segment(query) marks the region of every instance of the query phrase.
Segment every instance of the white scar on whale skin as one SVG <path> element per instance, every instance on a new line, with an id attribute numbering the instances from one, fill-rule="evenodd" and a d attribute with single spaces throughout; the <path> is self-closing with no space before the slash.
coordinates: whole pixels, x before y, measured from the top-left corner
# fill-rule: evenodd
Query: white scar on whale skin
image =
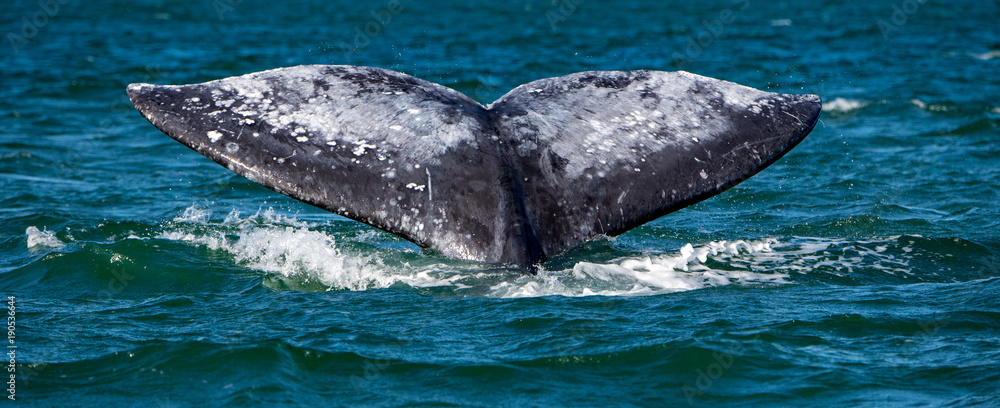
<path id="1" fill-rule="evenodd" d="M 381 228 L 452 257 L 495 263 L 514 263 L 527 269 L 597 235 L 616 235 L 675 210 L 718 194 L 767 167 L 795 146 L 817 123 L 822 106 L 818 96 L 773 93 L 685 72 L 639 71 L 589 71 L 525 83 L 485 106 L 452 89 L 391 70 L 367 67 L 311 65 L 276 69 L 191 85 L 130 84 L 127 91 L 136 108 L 155 126 L 177 140 L 235 172 L 276 191 L 339 214 Z"/>
<path id="2" fill-rule="evenodd" d="M 425 172 L 427 176 L 427 178 L 428 198 L 429 202 L 433 203 L 433 190 L 430 172 L 429 169 L 425 168 Z"/>

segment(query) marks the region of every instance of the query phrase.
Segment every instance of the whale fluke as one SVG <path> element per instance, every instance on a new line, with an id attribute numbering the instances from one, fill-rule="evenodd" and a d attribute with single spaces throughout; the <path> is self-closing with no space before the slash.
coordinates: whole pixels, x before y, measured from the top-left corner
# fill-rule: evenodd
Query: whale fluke
<path id="1" fill-rule="evenodd" d="M 450 257 L 489 262 L 517 264 L 528 269 L 597 235 L 613 236 L 724 191 L 767 167 L 800 142 L 816 124 L 821 108 L 819 96 L 770 93 L 685 72 L 637 71 L 592 71 L 534 81 L 517 87 L 487 107 L 452 89 L 394 71 L 372 67 L 311 65 L 276 69 L 192 85 L 172 86 L 130 84 L 127 91 L 135 107 L 155 126 L 173 138 L 244 177 L 288 196 L 398 235 Z"/>

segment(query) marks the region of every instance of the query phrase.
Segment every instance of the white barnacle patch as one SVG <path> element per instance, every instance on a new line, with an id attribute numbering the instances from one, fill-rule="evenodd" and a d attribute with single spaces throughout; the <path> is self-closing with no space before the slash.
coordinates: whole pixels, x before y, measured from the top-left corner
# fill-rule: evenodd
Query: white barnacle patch
<path id="1" fill-rule="evenodd" d="M 411 114 L 418 114 L 422 111 L 419 109 L 414 108 L 411 108 L 407 109 L 407 112 Z"/>
<path id="2" fill-rule="evenodd" d="M 399 125 L 393 125 L 389 126 L 389 129 L 396 131 L 399 131 L 403 129 L 403 127 Z"/>
<path id="3" fill-rule="evenodd" d="M 353 149 L 352 153 L 356 156 L 361 156 L 365 154 L 367 149 L 375 149 L 377 145 L 369 144 L 365 138 L 354 143 L 357 146 Z"/>
<path id="4" fill-rule="evenodd" d="M 223 135 L 221 132 L 214 130 L 207 132 L 207 136 L 210 140 L 213 143 L 217 142 Z"/>
<path id="5" fill-rule="evenodd" d="M 262 98 L 263 94 L 260 89 L 255 87 L 243 86 L 237 89 L 240 95 L 246 99 L 258 100 Z"/>
<path id="6" fill-rule="evenodd" d="M 704 169 L 700 171 L 700 175 L 703 179 L 707 179 L 708 178 L 708 174 L 707 173 Z"/>
<path id="7" fill-rule="evenodd" d="M 337 145 L 337 141 L 329 141 L 325 143 L 330 146 L 335 146 Z"/>
<path id="8" fill-rule="evenodd" d="M 200 98 L 198 97 L 193 97 L 189 99 L 188 98 L 188 102 L 192 103 L 196 103 L 200 102 Z"/>
<path id="9" fill-rule="evenodd" d="M 235 101 L 232 99 L 228 99 L 226 100 L 222 100 L 216 101 L 216 106 L 221 106 L 226 108 L 230 108 Z"/>
<path id="10" fill-rule="evenodd" d="M 286 160 L 296 155 L 296 151 L 293 151 L 292 154 L 286 157 L 274 157 L 271 159 L 276 161 L 280 164 L 284 164 Z M 294 162 L 293 165 L 295 165 Z"/>
<path id="11" fill-rule="evenodd" d="M 230 153 L 235 153 L 239 151 L 239 147 L 238 143 L 230 142 L 225 145 L 225 147 L 227 152 Z"/>
<path id="12" fill-rule="evenodd" d="M 296 139 L 296 141 L 301 142 L 308 142 L 309 140 L 310 139 L 306 136 L 297 136 Z"/>
<path id="13" fill-rule="evenodd" d="M 423 192 L 426 187 L 426 185 L 418 185 L 415 183 L 408 183 L 405 187 L 409 189 L 413 189 L 414 190 Z"/>

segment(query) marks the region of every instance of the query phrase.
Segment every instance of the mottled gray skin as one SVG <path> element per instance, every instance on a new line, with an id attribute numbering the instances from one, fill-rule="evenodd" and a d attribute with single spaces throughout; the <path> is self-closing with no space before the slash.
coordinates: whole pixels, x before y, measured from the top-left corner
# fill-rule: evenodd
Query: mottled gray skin
<path id="1" fill-rule="evenodd" d="M 817 122 L 821 108 L 818 96 L 767 93 L 732 83 L 681 72 L 637 71 L 586 72 L 535 81 L 514 89 L 487 108 L 456 91 L 394 71 L 356 66 L 297 66 L 185 86 L 130 85 L 127 90 L 134 105 L 152 124 L 177 140 L 248 179 L 305 202 L 388 231 L 451 257 L 496 263 L 514 263 L 533 271 L 534 265 L 598 235 L 615 235 L 723 191 L 767 167 L 802 140 Z"/>

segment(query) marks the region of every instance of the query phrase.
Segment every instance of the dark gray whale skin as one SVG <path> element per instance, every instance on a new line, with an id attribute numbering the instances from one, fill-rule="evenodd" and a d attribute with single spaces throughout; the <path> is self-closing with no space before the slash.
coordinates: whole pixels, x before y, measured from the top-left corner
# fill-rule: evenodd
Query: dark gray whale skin
<path id="1" fill-rule="evenodd" d="M 291 197 L 390 232 L 454 258 L 518 265 L 528 270 L 564 250 L 599 235 L 614 236 L 663 215 L 718 194 L 761 171 L 799 143 L 817 123 L 821 109 L 819 96 L 769 93 L 728 82 L 682 72 L 642 71 L 591 71 L 535 81 L 519 86 L 486 108 L 455 90 L 394 71 L 372 67 L 311 65 L 276 69 L 192 85 L 172 86 L 130 84 L 127 91 L 134 105 L 151 123 L 171 137 L 246 178 Z"/>

